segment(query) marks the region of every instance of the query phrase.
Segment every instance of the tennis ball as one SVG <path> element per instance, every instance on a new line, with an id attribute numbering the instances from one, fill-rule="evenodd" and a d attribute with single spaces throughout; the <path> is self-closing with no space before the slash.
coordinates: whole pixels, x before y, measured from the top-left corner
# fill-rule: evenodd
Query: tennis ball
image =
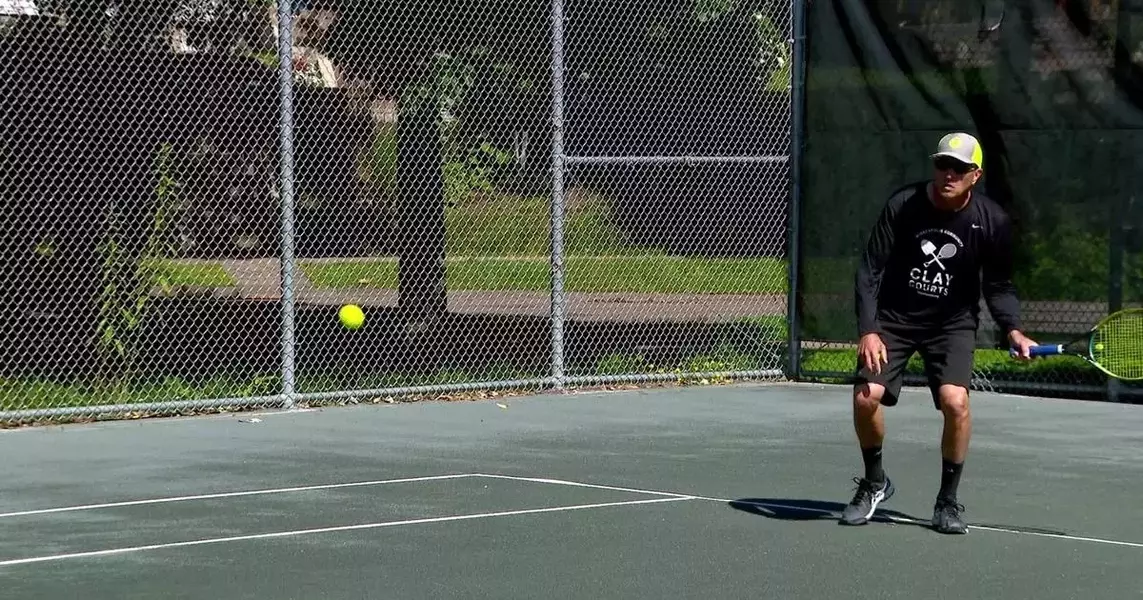
<path id="1" fill-rule="evenodd" d="M 1103 351 L 1104 349 L 1104 344 L 1101 342 L 1095 344 L 1095 347 L 1094 347 L 1096 351 Z"/>
<path id="2" fill-rule="evenodd" d="M 354 330 L 359 328 L 364 324 L 365 316 L 361 308 L 356 305 L 343 305 L 339 311 L 339 318 L 343 326 L 349 329 Z"/>

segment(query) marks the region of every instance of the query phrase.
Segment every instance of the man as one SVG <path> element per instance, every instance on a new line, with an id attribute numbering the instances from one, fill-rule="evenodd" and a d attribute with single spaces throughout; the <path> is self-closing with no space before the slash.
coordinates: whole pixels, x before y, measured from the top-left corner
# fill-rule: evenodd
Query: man
<path id="1" fill-rule="evenodd" d="M 914 351 L 920 353 L 935 407 L 943 413 L 941 481 L 931 523 L 941 533 L 966 533 L 967 527 L 961 517 L 964 507 L 958 503 L 957 490 L 967 452 L 971 429 L 969 391 L 982 292 L 990 314 L 1025 361 L 1034 342 L 1020 331 L 1019 306 L 1012 277 L 1010 220 L 1000 206 L 973 188 L 982 177 L 983 152 L 977 139 L 963 132 L 944 135 L 933 155 L 934 177 L 899 189 L 890 197 L 870 235 L 855 277 L 856 311 L 860 337 L 853 401 L 853 421 L 866 470 L 855 495 L 843 512 L 841 523 L 852 525 L 866 524 L 879 504 L 891 496 L 895 490 L 882 465 L 882 448 L 885 432 L 882 406 L 896 406 L 905 368 Z"/>

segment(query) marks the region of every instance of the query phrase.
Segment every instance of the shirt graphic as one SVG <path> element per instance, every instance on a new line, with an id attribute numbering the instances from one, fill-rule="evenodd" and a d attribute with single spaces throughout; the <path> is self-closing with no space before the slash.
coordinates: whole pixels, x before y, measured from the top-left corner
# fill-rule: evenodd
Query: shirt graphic
<path id="1" fill-rule="evenodd" d="M 921 295 L 936 298 L 948 296 L 953 278 L 951 263 L 957 256 L 959 249 L 963 247 L 963 242 L 956 234 L 944 229 L 927 229 L 916 234 L 921 254 L 916 263 L 909 271 L 909 287 Z"/>

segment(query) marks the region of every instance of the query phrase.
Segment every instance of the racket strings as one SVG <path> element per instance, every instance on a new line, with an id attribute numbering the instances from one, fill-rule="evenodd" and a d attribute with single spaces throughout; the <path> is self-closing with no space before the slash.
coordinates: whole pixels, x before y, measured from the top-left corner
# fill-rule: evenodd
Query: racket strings
<path id="1" fill-rule="evenodd" d="M 1092 358 L 1105 369 L 1119 377 L 1126 379 L 1143 379 L 1143 311 L 1134 311 L 1114 316 L 1097 328 L 1091 346 Z"/>

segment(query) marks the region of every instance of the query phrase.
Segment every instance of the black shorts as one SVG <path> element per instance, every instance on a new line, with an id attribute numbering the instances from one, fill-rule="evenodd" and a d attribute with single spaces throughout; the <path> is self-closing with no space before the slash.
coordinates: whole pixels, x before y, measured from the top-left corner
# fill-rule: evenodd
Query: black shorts
<path id="1" fill-rule="evenodd" d="M 859 357 L 856 369 L 857 383 L 873 382 L 885 386 L 886 392 L 880 404 L 891 407 L 897 404 L 907 363 L 914 353 L 920 353 L 924 366 L 924 371 L 936 409 L 940 408 L 938 391 L 941 385 L 949 384 L 969 388 L 973 371 L 976 330 L 962 329 L 945 331 L 888 325 L 883 325 L 881 336 L 887 351 L 887 363 L 883 363 L 880 374 L 874 374 L 865 369 Z"/>

